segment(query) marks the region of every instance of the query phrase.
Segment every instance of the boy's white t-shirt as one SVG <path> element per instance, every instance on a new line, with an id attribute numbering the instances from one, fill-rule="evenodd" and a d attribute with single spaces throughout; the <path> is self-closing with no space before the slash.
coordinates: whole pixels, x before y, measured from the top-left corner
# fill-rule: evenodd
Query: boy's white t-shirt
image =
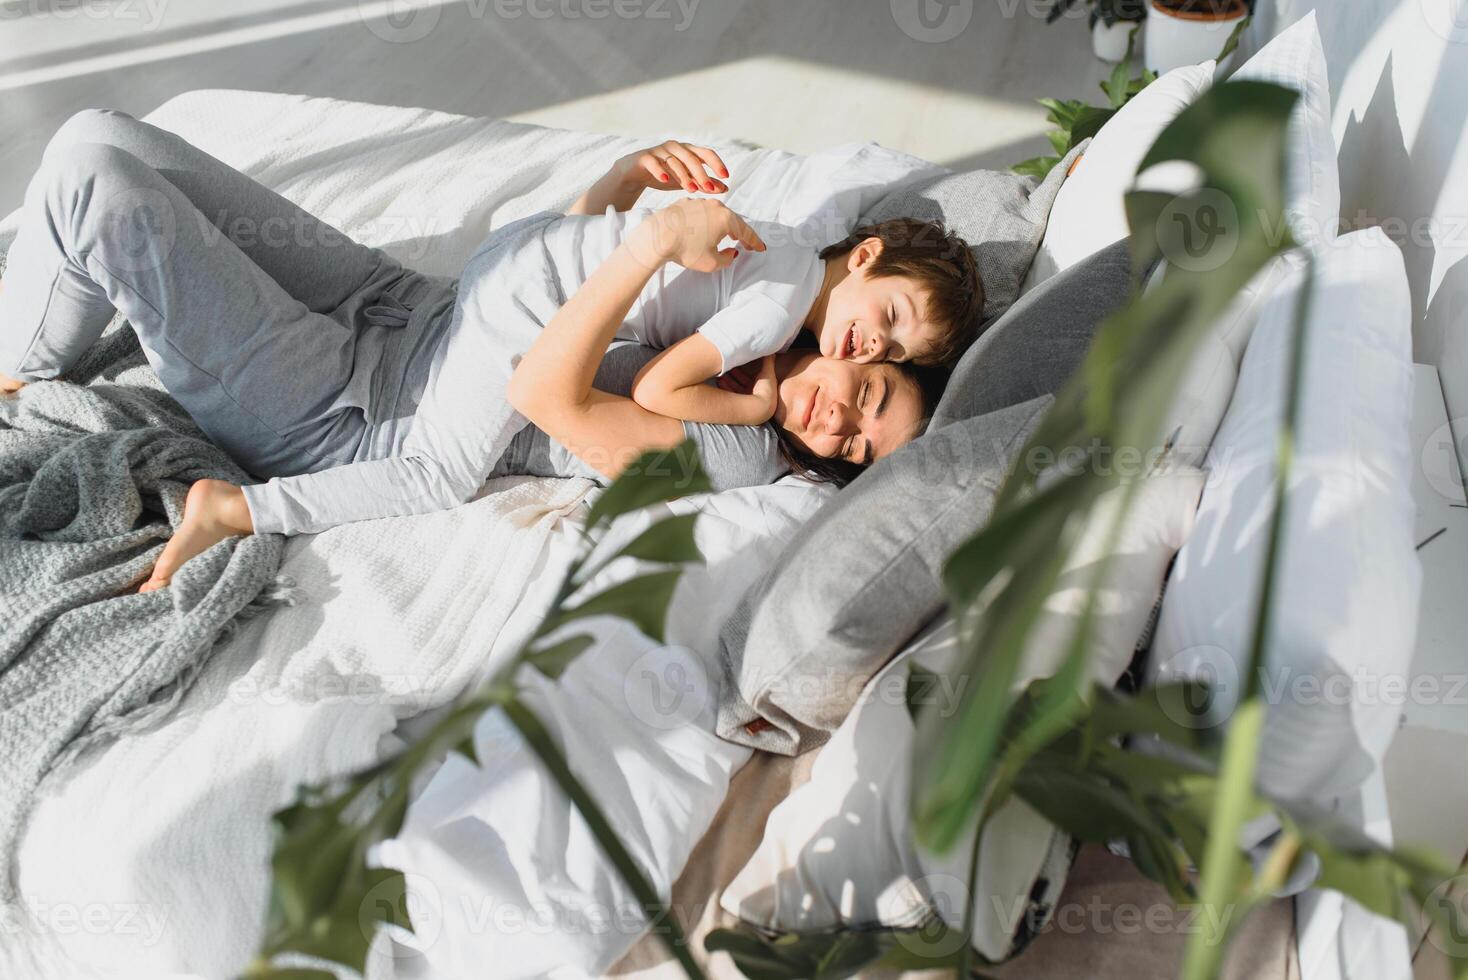
<path id="1" fill-rule="evenodd" d="M 616 337 L 663 350 L 695 333 L 703 334 L 721 352 L 721 373 L 764 356 L 789 349 L 816 299 L 823 280 L 824 264 L 814 247 L 796 242 L 794 230 L 771 222 L 749 222 L 768 247 L 762 253 L 739 247 L 739 256 L 728 266 L 713 273 L 693 272 L 671 262 L 663 265 L 636 299 Z M 639 208 L 620 213 L 609 208 L 605 214 L 564 216 L 543 226 L 542 244 L 567 298 L 575 292 L 653 209 Z"/>

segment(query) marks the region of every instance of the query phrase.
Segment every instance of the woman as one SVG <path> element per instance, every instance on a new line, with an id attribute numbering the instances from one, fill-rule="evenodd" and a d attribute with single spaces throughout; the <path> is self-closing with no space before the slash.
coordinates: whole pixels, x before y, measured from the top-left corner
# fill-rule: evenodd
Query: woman
<path id="1" fill-rule="evenodd" d="M 227 536 L 264 531 L 301 534 L 344 521 L 430 510 L 467 500 L 489 474 L 594 475 L 610 480 L 643 451 L 695 439 L 716 487 L 768 482 L 780 473 L 779 447 L 819 472 L 835 457 L 870 462 L 911 438 L 926 412 L 915 377 L 896 365 L 828 361 L 814 352 L 786 351 L 744 383 L 768 387 L 779 437 L 766 427 L 687 424 L 646 411 L 625 396 L 632 380 L 621 355 L 597 374 L 622 315 L 662 260 L 706 271 L 736 259 L 717 245 L 727 235 L 754 249 L 763 245 L 740 217 L 712 202 L 686 200 L 658 214 L 618 263 L 608 262 L 568 298 L 541 289 L 545 275 L 515 243 L 524 221 L 500 230 L 476 254 L 481 274 L 503 277 L 506 303 L 482 329 L 460 331 L 457 280 L 420 274 L 357 242 L 173 134 L 108 109 L 75 115 L 53 138 L 28 192 L 0 295 L 0 391 L 62 374 L 96 340 L 116 309 L 126 314 L 160 380 L 206 432 L 248 471 L 270 480 L 244 487 L 207 479 L 191 486 L 184 517 L 142 590 L 162 588 L 185 561 Z M 502 416 L 508 432 L 532 423 L 507 445 L 435 444 L 438 429 L 457 405 L 422 411 L 455 372 L 481 380 L 486 397 L 465 410 Z"/>

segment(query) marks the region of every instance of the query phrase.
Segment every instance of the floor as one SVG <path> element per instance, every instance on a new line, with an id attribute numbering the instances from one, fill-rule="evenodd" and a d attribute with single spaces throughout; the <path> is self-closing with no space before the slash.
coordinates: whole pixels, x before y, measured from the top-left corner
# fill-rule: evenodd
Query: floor
<path id="1" fill-rule="evenodd" d="M 141 116 L 180 91 L 212 87 L 294 92 L 629 134 L 714 132 L 800 152 L 866 138 L 952 166 L 1002 167 L 1046 151 L 1044 111 L 1032 101 L 1041 96 L 1103 98 L 1095 85 L 1109 69 L 1091 56 L 1084 19 L 1045 25 L 1039 0 L 892 0 L 855 3 L 832 0 L 237 0 L 0 0 L 0 206 L 0 215 L 16 207 L 47 140 L 71 112 L 107 105 Z"/>

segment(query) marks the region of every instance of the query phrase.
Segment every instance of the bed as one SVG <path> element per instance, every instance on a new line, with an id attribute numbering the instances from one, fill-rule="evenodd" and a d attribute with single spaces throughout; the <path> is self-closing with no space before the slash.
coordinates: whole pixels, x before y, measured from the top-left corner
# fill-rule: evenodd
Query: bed
<path id="1" fill-rule="evenodd" d="M 268 900 L 269 813 L 291 800 L 296 785 L 365 765 L 512 653 L 543 612 L 579 541 L 579 512 L 596 491 L 586 481 L 510 478 L 455 511 L 340 528 L 289 542 L 282 572 L 296 582 L 302 601 L 248 623 L 219 650 L 174 717 L 157 729 L 96 751 L 45 785 L 18 857 L 22 906 L 0 955 L 0 971 L 24 977 L 221 976 L 235 974 L 253 953 Z M 599 623 L 596 645 L 554 684 L 532 675 L 527 700 L 538 709 L 636 859 L 695 939 L 734 920 L 731 884 L 773 840 L 771 815 L 811 784 L 829 748 L 789 760 L 718 738 L 720 627 L 798 528 L 805 527 L 830 492 L 789 477 L 771 486 L 682 500 L 620 522 L 612 532 L 629 536 L 668 510 L 699 509 L 698 540 L 706 561 L 682 577 L 662 646 L 617 623 Z M 379 933 L 368 969 L 371 980 L 466 976 L 578 978 L 608 976 L 663 980 L 678 975 L 589 834 L 501 718 L 487 714 L 475 730 L 476 763 L 454 755 L 423 780 L 403 834 L 381 846 L 379 859 L 406 872 L 417 935 Z M 257 92 L 199 91 L 175 98 L 147 117 L 251 173 L 340 227 L 426 272 L 452 275 L 489 228 L 573 199 L 586 179 L 635 144 L 630 140 L 428 112 Z M 836 240 L 892 186 L 943 172 L 929 163 L 865 143 L 803 157 L 707 137 L 734 171 L 731 205 L 747 215 L 793 224 L 814 242 Z M 1130 124 L 1110 123 L 1061 192 L 1084 206 L 1056 207 L 1025 290 L 1126 234 L 1119 201 L 1145 148 L 1173 115 L 1211 81 L 1211 64 L 1183 69 L 1128 105 Z M 1162 975 L 1182 936 L 1115 944 L 1085 930 L 1076 942 L 1034 945 L 1039 954 L 1007 964 L 1002 975 Z M 1083 850 L 1065 887 L 1071 903 L 1157 904 L 1129 864 L 1095 848 Z M 1250 927 L 1229 976 L 1299 975 L 1290 955 L 1293 903 L 1282 899 Z M 1215 343 L 1220 377 L 1186 411 L 1210 417 L 1199 456 L 1229 404 L 1244 338 L 1232 350 Z M 796 923 L 809 890 L 793 889 L 785 913 Z M 708 960 L 713 976 L 735 976 L 722 954 Z"/>
<path id="2" fill-rule="evenodd" d="M 269 814 L 291 800 L 298 785 L 362 767 L 392 748 L 400 724 L 413 724 L 495 670 L 538 622 L 579 542 L 579 515 L 597 490 L 586 480 L 493 480 L 471 504 L 438 514 L 363 523 L 289 540 L 281 572 L 296 584 L 298 603 L 250 620 L 220 647 L 167 723 L 89 753 L 44 784 L 16 859 L 20 904 L 8 912 L 0 975 L 45 978 L 234 975 L 254 954 L 268 902 Z M 177 96 L 146 117 L 260 179 L 344 230 L 425 272 L 452 275 L 489 229 L 545 208 L 564 206 L 634 140 L 407 109 L 271 93 L 207 90 Z M 751 751 L 713 735 L 715 630 L 744 587 L 759 577 L 792 529 L 819 506 L 828 491 L 791 476 L 774 485 L 674 502 L 668 510 L 700 509 L 697 535 L 706 563 L 683 576 L 662 646 L 615 622 L 601 623 L 596 646 L 555 684 L 541 683 L 529 696 L 660 892 L 666 896 Z M 479 728 L 480 767 L 454 757 L 424 786 L 414 813 L 444 815 L 471 798 L 483 817 L 460 851 L 383 854 L 414 876 L 432 875 L 439 907 L 415 909 L 419 945 L 433 945 L 437 955 L 509 964 L 498 976 L 598 976 L 638 940 L 639 925 L 549 936 L 540 928 L 486 930 L 481 917 L 495 900 L 570 915 L 574 910 L 626 905 L 630 897 L 564 799 L 540 779 L 535 761 L 488 715 Z M 867 205 L 896 182 L 940 171 L 926 162 L 866 143 L 805 157 L 712 139 L 736 175 L 730 204 L 747 214 L 839 238 Z M 411 975 L 414 950 L 383 938 L 369 976 Z M 613 528 L 628 535 L 660 515 L 656 507 Z M 0 223 L 0 248 L 8 247 L 14 219 Z"/>

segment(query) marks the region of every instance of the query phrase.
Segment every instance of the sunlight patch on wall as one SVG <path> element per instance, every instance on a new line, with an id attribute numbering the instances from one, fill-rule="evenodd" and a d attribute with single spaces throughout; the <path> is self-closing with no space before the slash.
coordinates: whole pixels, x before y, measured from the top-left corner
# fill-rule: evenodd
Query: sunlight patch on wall
<path id="1" fill-rule="evenodd" d="M 687 121 L 681 136 L 715 135 L 747 139 L 764 146 L 809 153 L 845 142 L 867 139 L 947 165 L 1042 134 L 1047 128 L 1042 107 L 776 56 L 761 56 L 719 65 L 530 111 L 511 117 L 515 121 L 636 136 L 658 135 L 652 120 L 675 118 Z M 997 169 L 1034 154 L 1021 147 L 984 165 Z M 788 111 L 791 105 L 804 107 L 802 111 Z"/>

